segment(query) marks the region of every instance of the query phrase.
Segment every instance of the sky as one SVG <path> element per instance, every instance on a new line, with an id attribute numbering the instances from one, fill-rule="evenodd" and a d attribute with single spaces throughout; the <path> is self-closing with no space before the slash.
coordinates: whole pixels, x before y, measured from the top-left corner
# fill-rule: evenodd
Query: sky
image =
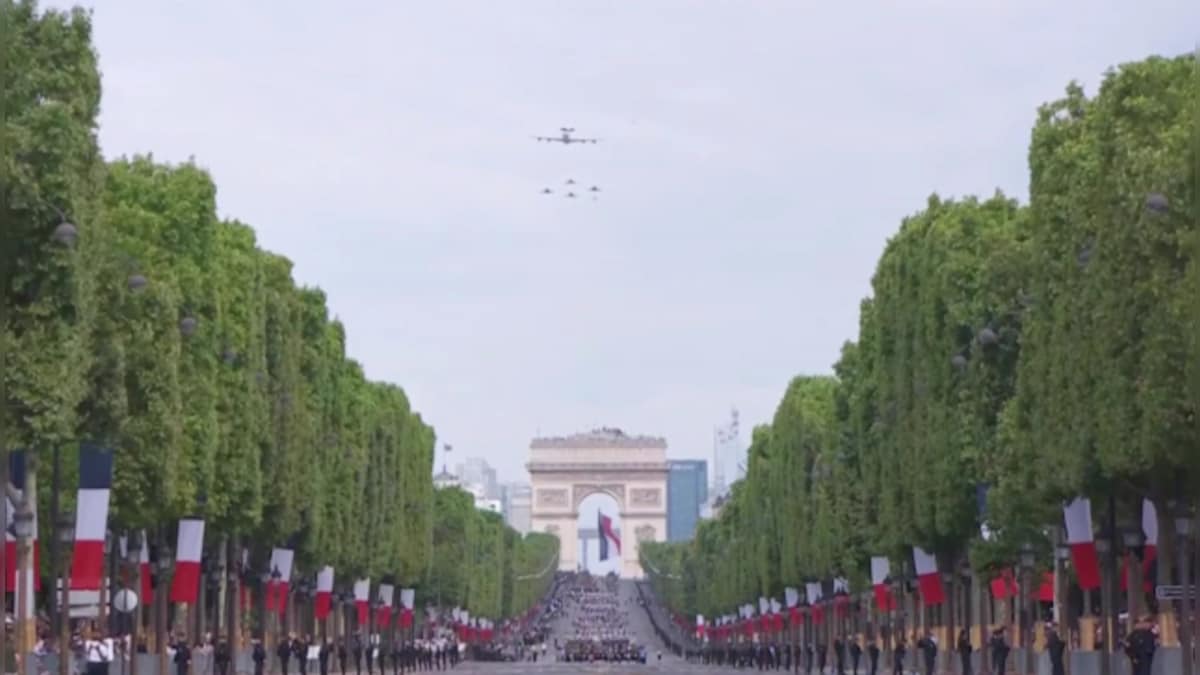
<path id="1" fill-rule="evenodd" d="M 292 259 L 298 283 L 324 288 L 332 313 L 347 325 L 349 355 L 363 363 L 369 378 L 398 383 L 453 453 L 435 464 L 481 455 L 498 468 L 502 480 L 523 480 L 530 438 L 609 426 L 667 438 L 671 457 L 711 457 L 713 428 L 739 408 L 745 444 L 751 426 L 768 421 L 792 376 L 830 373 L 843 343 L 857 335 L 858 309 L 886 240 L 934 192 L 950 197 L 1003 191 L 1024 199 L 1027 189 L 1026 150 L 1037 106 L 1059 96 L 1073 78 L 1093 92 L 1106 68 L 1124 61 L 1189 52 L 1200 38 L 1200 3 L 1184 0 L 916 0 L 824 2 L 729 0 L 541 0 L 408 2 L 83 0 L 92 9 L 104 86 L 100 139 L 106 157 L 150 153 L 163 162 L 194 160 L 216 178 L 220 213 L 255 226 L 262 246 Z M 538 144 L 532 137 L 566 126 L 602 140 L 593 146 Z M 568 178 L 601 188 L 598 199 L 566 199 L 559 190 Z"/>

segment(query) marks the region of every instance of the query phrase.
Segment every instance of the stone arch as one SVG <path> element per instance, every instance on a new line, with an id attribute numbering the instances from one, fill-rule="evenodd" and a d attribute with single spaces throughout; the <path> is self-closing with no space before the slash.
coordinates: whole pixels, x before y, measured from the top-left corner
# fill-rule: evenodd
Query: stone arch
<path id="1" fill-rule="evenodd" d="M 609 496 L 616 502 L 619 514 L 624 514 L 626 510 L 626 485 L 622 482 L 601 484 L 581 483 L 574 484 L 572 488 L 572 515 L 578 519 L 581 504 L 587 498 L 596 494 L 603 494 Z"/>
<path id="2" fill-rule="evenodd" d="M 657 533 L 656 529 L 651 525 L 645 524 L 638 526 L 635 530 L 635 537 L 638 542 L 647 541 L 654 541 Z"/>

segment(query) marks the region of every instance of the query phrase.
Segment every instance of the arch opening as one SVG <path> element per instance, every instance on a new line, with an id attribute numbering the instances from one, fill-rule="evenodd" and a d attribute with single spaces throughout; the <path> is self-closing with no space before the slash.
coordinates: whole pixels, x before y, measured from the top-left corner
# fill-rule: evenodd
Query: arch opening
<path id="1" fill-rule="evenodd" d="M 626 537 L 621 530 L 621 521 L 619 505 L 616 499 L 606 492 L 595 492 L 580 500 L 576 523 L 578 535 L 577 546 L 577 557 L 579 569 L 585 570 L 594 575 L 605 575 L 611 573 L 622 574 L 623 565 L 621 551 L 615 542 L 605 536 L 600 529 L 601 515 L 608 518 L 612 532 L 624 545 Z M 604 552 L 608 555 L 601 559 Z"/>

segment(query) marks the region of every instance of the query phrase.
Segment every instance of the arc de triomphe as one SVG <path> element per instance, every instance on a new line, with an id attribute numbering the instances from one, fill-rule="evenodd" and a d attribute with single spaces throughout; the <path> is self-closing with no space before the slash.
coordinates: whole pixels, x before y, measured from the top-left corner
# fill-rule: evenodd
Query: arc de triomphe
<path id="1" fill-rule="evenodd" d="M 560 542 L 560 570 L 573 571 L 579 566 L 577 542 L 581 533 L 577 527 L 581 502 L 593 493 L 609 494 L 617 503 L 621 536 L 621 577 L 640 579 L 643 575 L 638 556 L 638 541 L 665 541 L 667 520 L 666 501 L 667 481 L 666 440 L 657 437 L 629 436 L 618 429 L 604 428 L 567 437 L 536 438 L 531 442 L 529 468 L 533 493 L 532 530 L 558 535 Z"/>

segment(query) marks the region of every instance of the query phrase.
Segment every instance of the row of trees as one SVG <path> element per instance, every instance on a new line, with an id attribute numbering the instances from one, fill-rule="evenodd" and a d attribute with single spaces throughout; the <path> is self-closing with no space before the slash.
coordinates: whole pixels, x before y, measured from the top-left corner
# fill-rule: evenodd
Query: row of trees
<path id="1" fill-rule="evenodd" d="M 194 163 L 171 166 L 143 157 L 104 162 L 96 138 L 101 85 L 88 14 L 82 10 L 40 12 L 33 1 L 1 2 L 6 60 L 2 72 L 0 247 L 0 447 L 27 448 L 27 493 L 40 513 L 41 541 L 55 541 L 51 491 L 37 490 L 39 467 L 55 457 L 62 513 L 72 512 L 79 442 L 96 441 L 116 453 L 109 523 L 113 530 L 143 529 L 172 545 L 171 527 L 182 516 L 203 516 L 210 548 L 221 540 L 249 545 L 257 568 L 264 569 L 270 548 L 287 542 L 297 549 L 297 573 L 332 564 L 340 580 L 393 575 L 400 585 L 428 583 L 476 614 L 498 617 L 528 607 L 541 589 L 537 580 L 514 578 L 555 554 L 541 537 L 523 539 L 497 519 L 477 513 L 458 493 L 434 494 L 431 476 L 435 435 L 398 386 L 370 381 L 345 351 L 345 328 L 330 317 L 323 292 L 295 284 L 289 260 L 259 248 L 249 225 L 217 216 L 214 180 Z"/>
<path id="2" fill-rule="evenodd" d="M 422 590 L 426 601 L 443 607 L 456 606 L 470 609 L 473 615 L 488 617 L 518 617 L 534 606 L 547 592 L 557 566 L 559 540 L 555 536 L 542 533 L 530 533 L 522 536 L 506 525 L 499 514 L 476 509 L 472 495 L 458 488 L 438 489 L 435 494 L 434 551 L 428 580 Z"/>
<path id="3" fill-rule="evenodd" d="M 1038 545 L 1047 564 L 1053 524 L 1061 523 L 1061 502 L 1080 494 L 1095 498 L 1098 526 L 1107 522 L 1109 502 L 1119 524 L 1135 528 L 1142 497 L 1154 499 L 1160 515 L 1200 497 L 1196 462 L 1200 455 L 1200 255 L 1200 77 L 1190 57 L 1149 59 L 1111 71 L 1094 98 L 1072 83 L 1063 98 L 1041 107 L 1032 133 L 1030 203 L 1024 206 L 999 193 L 988 199 L 930 197 L 924 210 L 905 219 L 883 253 L 872 281 L 873 295 L 861 303 L 859 340 L 846 344 L 831 376 L 797 377 L 789 386 L 771 422 L 754 430 L 745 480 L 735 484 L 719 518 L 702 523 L 691 543 L 645 546 L 644 555 L 662 595 L 677 611 L 715 616 L 762 594 L 780 596 L 783 587 L 841 572 L 860 590 L 868 585 L 870 555 L 911 562 L 910 545 L 936 552 L 946 571 L 968 561 L 979 571 L 1012 565 L 1022 543 Z M 987 492 L 987 520 L 996 538 L 981 542 L 977 494 Z M 1170 547 L 1171 527 L 1160 534 Z"/>

